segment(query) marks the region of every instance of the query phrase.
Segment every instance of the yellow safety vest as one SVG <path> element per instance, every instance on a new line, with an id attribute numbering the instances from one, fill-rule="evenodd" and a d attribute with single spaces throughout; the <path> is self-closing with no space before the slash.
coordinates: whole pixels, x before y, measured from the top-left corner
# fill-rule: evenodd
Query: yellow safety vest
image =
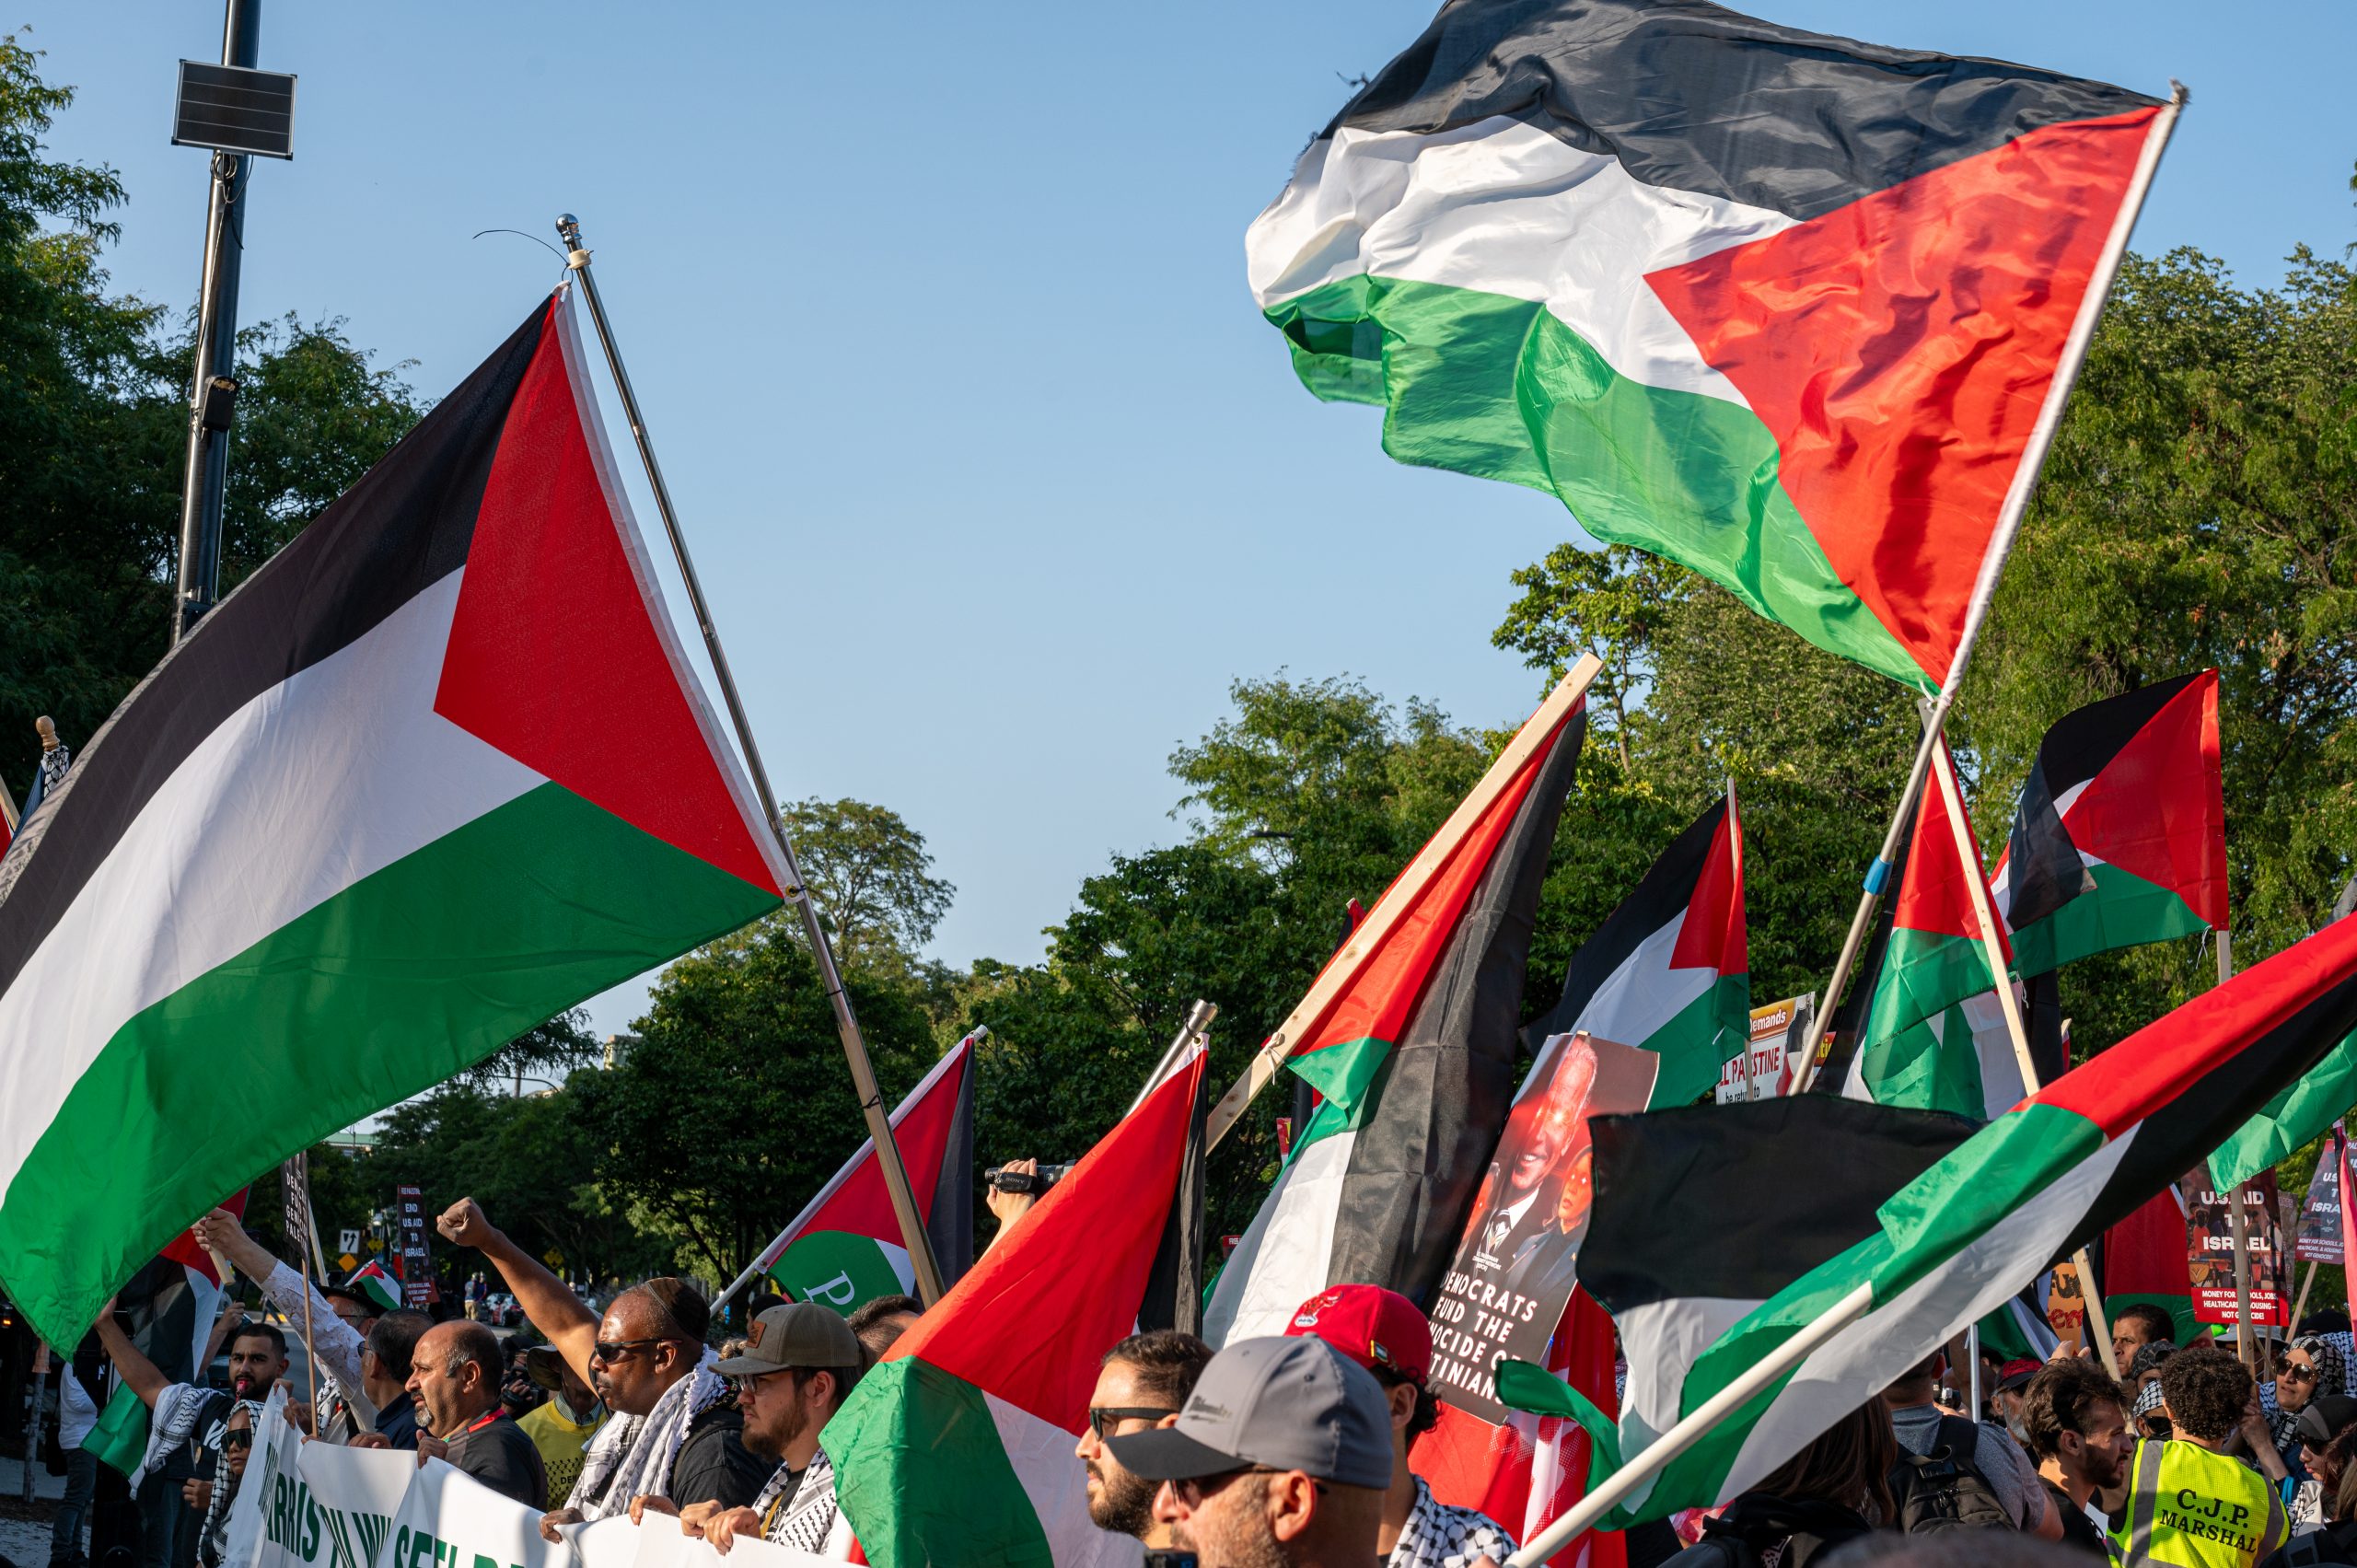
<path id="1" fill-rule="evenodd" d="M 2289 1539 L 2288 1514 L 2272 1482 L 2242 1462 L 2188 1442 L 2145 1440 L 2137 1443 L 2127 1502 L 2110 1529 L 2114 1557 L 2127 1568 L 2147 1563 L 2167 1564 L 2171 1568 L 2249 1568 Z"/>

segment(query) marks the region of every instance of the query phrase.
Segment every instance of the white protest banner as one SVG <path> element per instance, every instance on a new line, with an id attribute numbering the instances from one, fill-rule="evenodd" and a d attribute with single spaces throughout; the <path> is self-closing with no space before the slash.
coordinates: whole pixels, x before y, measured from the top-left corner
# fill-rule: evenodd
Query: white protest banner
<path id="1" fill-rule="evenodd" d="M 568 1568 L 575 1559 L 572 1546 L 545 1541 L 539 1531 L 540 1513 L 480 1483 L 443 1460 L 430 1459 L 415 1469 L 374 1568 Z"/>
<path id="2" fill-rule="evenodd" d="M 303 1437 L 284 1417 L 287 1391 L 282 1384 L 273 1387 L 256 1427 L 244 1477 L 230 1506 L 225 1540 L 224 1563 L 236 1566 L 253 1563 L 261 1532 L 262 1511 L 261 1498 L 272 1488 L 264 1478 L 295 1471 Z"/>
<path id="3" fill-rule="evenodd" d="M 640 1551 L 633 1568 L 821 1568 L 832 1560 L 782 1547 L 756 1539 L 737 1537 L 725 1556 L 701 1539 L 683 1536 L 675 1521 L 650 1515 L 640 1530 Z"/>
<path id="4" fill-rule="evenodd" d="M 633 1568 L 640 1548 L 640 1529 L 624 1516 L 617 1516 L 584 1524 L 563 1526 L 560 1529 L 581 1568 Z"/>
<path id="5" fill-rule="evenodd" d="M 307 1441 L 284 1419 L 281 1391 L 273 1390 L 233 1504 L 224 1558 L 225 1568 L 368 1568 L 377 1561 L 390 1518 L 412 1483 L 414 1456 Z"/>

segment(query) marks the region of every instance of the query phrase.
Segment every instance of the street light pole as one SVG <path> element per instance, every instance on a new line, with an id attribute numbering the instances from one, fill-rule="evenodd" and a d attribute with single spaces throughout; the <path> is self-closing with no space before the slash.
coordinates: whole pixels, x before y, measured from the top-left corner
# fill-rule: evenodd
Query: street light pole
<path id="1" fill-rule="evenodd" d="M 245 199 L 251 160 L 248 155 L 215 150 L 211 158 L 211 195 L 201 285 L 173 614 L 172 641 L 177 644 L 214 603 L 218 592 L 229 431 L 234 403 L 238 289 L 243 242 Z M 226 0 L 222 64 L 252 69 L 258 60 L 261 0 Z"/>

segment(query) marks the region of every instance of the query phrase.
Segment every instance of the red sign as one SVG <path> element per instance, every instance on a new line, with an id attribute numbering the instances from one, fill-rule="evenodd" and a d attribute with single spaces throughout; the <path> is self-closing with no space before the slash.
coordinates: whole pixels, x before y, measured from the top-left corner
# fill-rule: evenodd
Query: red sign
<path id="1" fill-rule="evenodd" d="M 2232 1214 L 2228 1196 L 2208 1188 L 2206 1175 L 2192 1194 L 2189 1208 L 2189 1265 L 2195 1319 L 2203 1324 L 2234 1324 L 2237 1319 L 2238 1295 L 2235 1284 Z M 2249 1257 L 2251 1319 L 2255 1324 L 2289 1327 L 2289 1304 L 2283 1292 L 2282 1235 L 2277 1222 L 2273 1172 L 2244 1184 L 2235 1194 L 2244 1211 Z"/>

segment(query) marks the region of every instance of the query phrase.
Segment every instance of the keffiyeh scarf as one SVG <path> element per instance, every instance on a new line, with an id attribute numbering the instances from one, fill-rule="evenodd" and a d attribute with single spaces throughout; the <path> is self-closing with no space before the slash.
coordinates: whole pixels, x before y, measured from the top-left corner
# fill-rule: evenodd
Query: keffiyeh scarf
<path id="1" fill-rule="evenodd" d="M 213 1398 L 213 1391 L 185 1384 L 172 1384 L 165 1388 L 157 1396 L 151 1411 L 148 1442 L 139 1468 L 128 1480 L 134 1495 L 148 1476 L 155 1472 L 172 1448 L 188 1439 Z"/>
<path id="2" fill-rule="evenodd" d="M 228 1467 L 226 1440 L 226 1423 L 239 1409 L 248 1412 L 250 1421 L 249 1433 L 259 1433 L 264 1408 L 261 1401 L 241 1399 L 221 1418 L 224 1440 L 217 1448 L 208 1505 L 198 1539 L 200 1561 L 208 1565 L 219 1565 L 225 1552 L 228 1512 L 238 1484 Z"/>
<path id="3" fill-rule="evenodd" d="M 668 1388 L 644 1417 L 613 1416 L 602 1426 L 584 1456 L 582 1469 L 565 1504 L 589 1521 L 628 1513 L 630 1503 L 637 1495 L 664 1493 L 670 1469 L 695 1417 L 732 1396 L 727 1381 L 712 1370 L 719 1358 L 712 1349 L 704 1347 L 695 1370 Z"/>
<path id="4" fill-rule="evenodd" d="M 822 1448 L 800 1475 L 797 1487 L 795 1474 L 781 1463 L 752 1504 L 767 1541 L 814 1555 L 822 1555 L 838 1518 L 833 1466 Z"/>

